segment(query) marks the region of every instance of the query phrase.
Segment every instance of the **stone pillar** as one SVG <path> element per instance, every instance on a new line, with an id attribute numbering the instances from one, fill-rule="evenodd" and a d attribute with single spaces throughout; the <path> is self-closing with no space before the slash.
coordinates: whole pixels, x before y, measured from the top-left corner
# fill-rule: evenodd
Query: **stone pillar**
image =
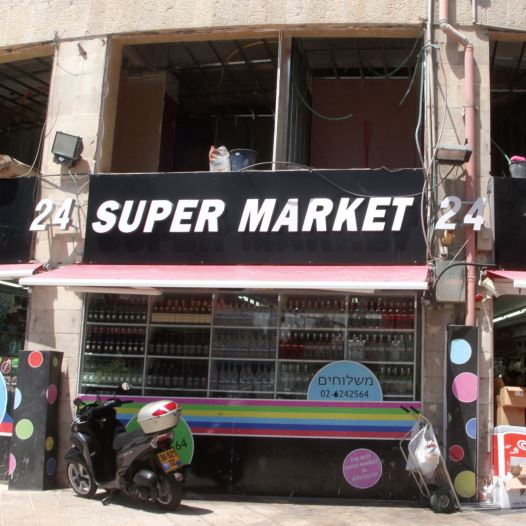
<path id="1" fill-rule="evenodd" d="M 441 49 L 436 53 L 437 61 L 435 72 L 436 123 L 435 134 L 441 144 L 465 144 L 464 113 L 464 49 L 436 27 L 435 42 Z M 443 358 L 445 346 L 445 325 L 453 323 L 464 324 L 464 304 L 439 303 L 433 308 L 427 309 L 427 320 L 424 332 L 424 346 L 425 354 L 423 358 L 425 408 L 430 412 L 435 425 L 442 428 L 442 409 L 440 402 L 443 398 Z M 491 163 L 490 156 L 491 137 L 490 132 L 490 95 L 489 38 L 486 30 L 457 27 L 473 44 L 475 65 L 475 93 L 477 125 L 476 153 L 477 157 L 476 178 L 476 197 L 487 197 Z M 479 487 L 483 485 L 491 467 L 490 454 L 493 423 L 493 353 L 492 306 L 490 302 L 477 303 L 477 324 L 480 329 L 479 364 L 479 444 L 478 475 Z M 436 199 L 438 206 L 445 195 L 456 195 L 464 199 L 465 173 L 462 166 L 454 169 L 444 182 L 437 187 Z M 491 261 L 492 240 L 489 207 L 485 207 L 485 227 L 477 235 L 477 262 Z M 433 244 L 434 257 L 441 255 L 456 262 L 464 261 L 464 227 L 457 227 L 453 243 L 440 255 L 438 243 Z M 451 165 L 439 165 L 436 181 L 440 181 L 451 170 Z M 461 222 L 463 217 L 462 212 L 459 216 Z M 477 268 L 476 273 L 478 279 L 479 272 Z"/>
<path id="2" fill-rule="evenodd" d="M 108 38 L 93 38 L 82 40 L 57 42 L 55 50 L 49 97 L 45 136 L 42 148 L 42 159 L 41 198 L 51 198 L 56 209 L 69 197 L 76 199 L 71 226 L 65 231 L 50 223 L 44 231 L 36 233 L 35 258 L 51 268 L 82 261 L 89 185 L 89 174 L 96 171 L 102 133 L 101 119 L 103 102 L 107 90 L 106 81 L 106 67 L 108 52 Z M 61 391 L 59 403 L 59 425 L 58 484 L 65 484 L 63 453 L 68 446 L 69 426 L 74 413 L 71 401 L 76 396 L 80 354 L 80 345 L 82 329 L 83 296 L 60 287 L 34 287 L 31 292 L 29 308 L 26 350 L 55 350 L 63 353 Z M 83 138 L 82 160 L 70 169 L 54 162 L 51 149 L 57 130 Z"/>

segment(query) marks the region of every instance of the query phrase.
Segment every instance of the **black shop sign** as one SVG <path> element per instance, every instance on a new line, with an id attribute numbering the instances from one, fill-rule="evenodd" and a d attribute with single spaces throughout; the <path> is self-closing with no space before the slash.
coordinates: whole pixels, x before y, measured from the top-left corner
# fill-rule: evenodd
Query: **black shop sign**
<path id="1" fill-rule="evenodd" d="M 0 179 L 0 264 L 26 263 L 30 260 L 31 242 L 32 238 L 29 228 L 33 218 L 37 177 L 18 177 L 10 179 Z"/>
<path id="2" fill-rule="evenodd" d="M 526 244 L 526 179 L 495 177 L 490 178 L 492 184 L 493 210 L 493 223 L 494 237 L 495 263 L 500 267 L 507 270 L 526 270 L 526 252 L 524 248 Z"/>
<path id="3" fill-rule="evenodd" d="M 423 184 L 422 171 L 409 169 L 392 172 L 386 170 L 294 171 L 216 173 L 106 174 L 91 176 L 84 262 L 106 264 L 416 264 L 425 263 L 425 252 L 420 221 L 421 191 Z"/>

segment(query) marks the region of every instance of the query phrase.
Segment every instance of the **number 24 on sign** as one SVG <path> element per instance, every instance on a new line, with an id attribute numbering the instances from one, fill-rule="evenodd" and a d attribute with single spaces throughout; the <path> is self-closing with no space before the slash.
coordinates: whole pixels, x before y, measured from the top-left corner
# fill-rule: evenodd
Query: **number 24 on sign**
<path id="1" fill-rule="evenodd" d="M 459 212 L 462 206 L 462 202 L 460 198 L 456 196 L 448 196 L 443 199 L 440 206 L 441 210 L 446 210 L 438 220 L 435 226 L 435 229 L 440 230 L 454 230 L 458 223 L 450 223 L 449 220 L 455 217 Z M 472 205 L 465 215 L 462 222 L 465 224 L 469 224 L 473 225 L 473 230 L 477 231 L 480 230 L 484 223 L 484 217 L 483 215 L 486 201 L 485 198 L 480 197 L 472 203 Z"/>

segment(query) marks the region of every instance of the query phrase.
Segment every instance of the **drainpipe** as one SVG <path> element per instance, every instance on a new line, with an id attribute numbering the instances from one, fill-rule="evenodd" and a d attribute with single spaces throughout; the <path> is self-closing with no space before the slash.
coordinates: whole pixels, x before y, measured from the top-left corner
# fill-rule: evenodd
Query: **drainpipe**
<path id="1" fill-rule="evenodd" d="M 451 37 L 464 47 L 464 68 L 465 72 L 464 91 L 464 109 L 465 131 L 466 140 L 472 151 L 470 159 L 466 164 L 466 178 L 465 199 L 469 202 L 474 202 L 476 194 L 476 169 L 477 159 L 476 136 L 475 89 L 474 66 L 473 45 L 467 37 L 449 24 L 449 11 L 448 0 L 440 0 L 439 9 L 439 21 L 440 29 L 447 35 Z M 476 282 L 475 267 L 471 264 L 475 262 L 476 248 L 475 233 L 471 228 L 467 233 L 466 256 L 467 267 L 466 272 L 466 318 L 465 325 L 474 326 L 476 321 L 475 312 L 475 304 Z"/>

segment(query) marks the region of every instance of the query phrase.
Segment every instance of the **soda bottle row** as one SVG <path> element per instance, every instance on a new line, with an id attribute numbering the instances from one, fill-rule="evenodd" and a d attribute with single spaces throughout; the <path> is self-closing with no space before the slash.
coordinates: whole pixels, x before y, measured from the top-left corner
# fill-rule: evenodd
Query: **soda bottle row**
<path id="1" fill-rule="evenodd" d="M 280 336 L 279 355 L 280 359 L 306 359 L 331 361 L 334 360 L 343 359 L 344 349 L 344 339 L 343 332 L 293 331 L 283 331 Z"/>
<path id="2" fill-rule="evenodd" d="M 131 387 L 142 388 L 142 376 L 143 372 L 142 361 L 137 360 L 131 361 L 121 361 L 123 360 L 105 362 L 100 360 L 91 360 L 84 363 L 81 379 L 83 384 L 91 384 L 102 385 L 119 386 L 126 381 Z"/>
<path id="3" fill-rule="evenodd" d="M 146 380 L 146 387 L 155 388 L 163 387 L 168 388 L 200 389 L 207 390 L 208 369 L 207 365 L 184 362 L 155 360 L 150 362 L 147 373 Z"/>
<path id="4" fill-rule="evenodd" d="M 120 354 L 127 354 L 140 355 L 144 354 L 145 348 L 145 329 L 141 328 L 128 328 L 97 326 L 88 326 L 86 331 L 85 348 L 85 353 Z"/>
<path id="5" fill-rule="evenodd" d="M 214 321 L 216 325 L 243 326 L 259 326 L 263 327 L 275 325 L 275 314 L 277 297 L 269 302 L 265 297 L 257 296 L 252 297 L 243 295 L 241 296 L 230 296 L 222 295 L 218 297 L 214 314 Z"/>
<path id="6" fill-rule="evenodd" d="M 278 381 L 278 391 L 283 392 L 306 392 L 312 377 L 318 369 L 306 364 L 294 363 L 284 363 L 280 365 Z"/>
<path id="7" fill-rule="evenodd" d="M 349 326 L 357 328 L 400 329 L 412 329 L 414 326 L 414 309 L 413 302 L 409 299 L 396 299 L 378 298 L 375 300 L 369 298 L 355 297 L 351 299 L 349 307 Z"/>
<path id="8" fill-rule="evenodd" d="M 135 296 L 131 298 L 116 296 L 112 299 L 92 297 L 89 306 L 87 316 L 88 322 L 112 323 L 146 323 L 148 306 L 146 297 Z"/>
<path id="9" fill-rule="evenodd" d="M 266 363 L 243 363 L 235 362 L 222 361 L 214 363 L 211 378 L 211 389 L 226 391 L 245 391 L 258 392 L 272 391 L 274 384 L 274 366 Z"/>
<path id="10" fill-rule="evenodd" d="M 288 297 L 285 304 L 284 309 L 284 313 L 296 313 L 319 314 L 345 314 L 346 305 L 345 304 L 345 297 L 337 298 L 314 298 L 310 297 L 306 298 L 302 297 Z"/>
<path id="11" fill-rule="evenodd" d="M 227 330 L 221 329 L 214 332 L 213 349 L 213 357 L 243 358 L 273 358 L 275 355 L 275 333 L 266 333 L 262 331 L 244 330 Z"/>
<path id="12" fill-rule="evenodd" d="M 382 386 L 383 395 L 411 395 L 413 392 L 413 371 L 412 367 L 386 366 L 381 366 L 376 370 L 376 374 Z"/>
<path id="13" fill-rule="evenodd" d="M 156 301 L 153 306 L 152 318 L 152 322 L 186 324 L 210 324 L 211 320 L 212 304 L 211 297 L 187 297 L 183 298 L 167 296 Z"/>
<path id="14" fill-rule="evenodd" d="M 360 361 L 377 361 L 400 362 L 412 362 L 414 355 L 414 335 L 410 333 L 396 334 L 370 333 L 351 333 L 347 342 L 348 348 L 348 355 L 351 360 Z"/>
<path id="15" fill-rule="evenodd" d="M 209 352 L 210 339 L 210 335 L 208 331 L 193 330 L 183 331 L 171 331 L 164 330 L 153 333 L 148 348 L 148 355 L 169 356 L 208 356 Z"/>

